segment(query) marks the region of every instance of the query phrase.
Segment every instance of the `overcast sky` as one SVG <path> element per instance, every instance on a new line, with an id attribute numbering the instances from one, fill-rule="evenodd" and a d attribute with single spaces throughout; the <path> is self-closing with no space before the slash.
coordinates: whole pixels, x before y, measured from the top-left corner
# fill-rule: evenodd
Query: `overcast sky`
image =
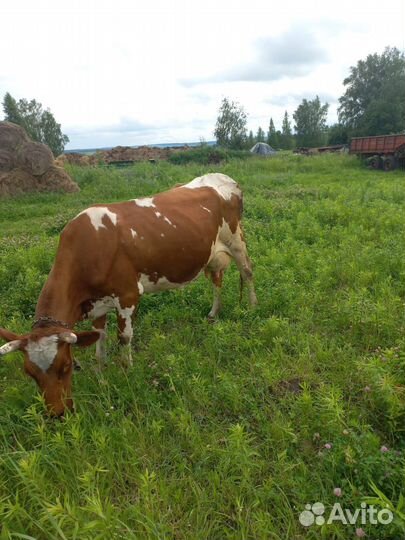
<path id="1" fill-rule="evenodd" d="M 303 98 L 319 97 L 330 104 L 329 123 L 336 121 L 337 100 L 344 90 L 342 82 L 349 72 L 349 67 L 370 53 L 381 53 L 386 45 L 405 49 L 405 0 L 314 1 L 272 0 L 139 1 L 135 0 L 96 1 L 14 0 L 0 3 L 0 100 L 7 90 L 16 98 L 34 98 L 50 109 L 70 139 L 69 148 L 76 148 L 155 143 L 211 140 L 221 99 L 226 96 L 241 103 L 248 114 L 248 128 L 256 131 L 259 125 L 267 131 L 270 116 L 279 130 L 285 109 L 291 115 Z"/>

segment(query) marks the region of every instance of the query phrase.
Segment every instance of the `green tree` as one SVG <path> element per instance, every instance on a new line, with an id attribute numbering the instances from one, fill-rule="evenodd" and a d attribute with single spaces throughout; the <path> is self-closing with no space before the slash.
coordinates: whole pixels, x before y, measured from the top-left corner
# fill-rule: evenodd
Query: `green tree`
<path id="1" fill-rule="evenodd" d="M 287 111 L 285 111 L 282 124 L 282 130 L 280 138 L 280 148 L 288 150 L 294 148 L 294 140 L 292 132 L 291 123 Z"/>
<path id="2" fill-rule="evenodd" d="M 247 140 L 247 145 L 248 149 L 251 149 L 254 145 L 256 141 L 252 130 L 250 130 L 249 133 Z"/>
<path id="3" fill-rule="evenodd" d="M 21 98 L 18 102 L 8 93 L 6 93 L 3 100 L 3 108 L 6 121 L 12 122 L 22 126 L 33 140 L 47 144 L 51 149 L 54 155 L 56 156 L 62 153 L 69 139 L 61 130 L 61 125 L 57 123 L 49 109 L 43 110 L 42 105 L 34 99 L 30 101 Z"/>
<path id="4" fill-rule="evenodd" d="M 267 143 L 273 148 L 279 148 L 279 141 L 277 133 L 275 128 L 274 123 L 272 118 L 270 118 L 269 127 L 267 135 Z"/>
<path id="5" fill-rule="evenodd" d="M 329 127 L 328 132 L 328 144 L 330 145 L 347 144 L 349 141 L 349 134 L 348 129 L 344 124 L 336 123 Z"/>
<path id="6" fill-rule="evenodd" d="M 264 142 L 265 140 L 265 134 L 262 128 L 259 126 L 256 137 L 257 142 Z"/>
<path id="7" fill-rule="evenodd" d="M 297 142 L 298 146 L 314 147 L 323 145 L 326 141 L 326 136 L 327 130 L 326 121 L 329 104 L 326 103 L 322 105 L 318 96 L 312 100 L 313 101 L 304 99 L 293 115 L 295 123 L 294 129 L 295 127 Z"/>
<path id="8" fill-rule="evenodd" d="M 57 156 L 63 153 L 65 146 L 69 141 L 68 136 L 62 133 L 61 128 L 61 124 L 57 123 L 51 112 L 47 110 L 43 112 L 41 120 L 41 124 L 42 142 L 45 142 L 51 149 L 55 156 Z"/>
<path id="9" fill-rule="evenodd" d="M 405 56 L 396 48 L 387 47 L 381 55 L 375 54 L 367 56 L 366 60 L 360 60 L 355 67 L 350 67 L 350 75 L 342 82 L 347 88 L 343 96 L 339 99 L 340 105 L 338 110 L 339 116 L 339 121 L 349 129 L 352 135 L 374 135 L 400 132 L 405 130 L 405 101 L 404 97 L 405 79 Z"/>
<path id="10" fill-rule="evenodd" d="M 16 100 L 12 97 L 10 93 L 7 92 L 4 97 L 3 102 L 3 109 L 6 117 L 5 119 L 10 122 L 17 124 L 20 124 L 21 118 Z"/>
<path id="11" fill-rule="evenodd" d="M 225 97 L 222 101 L 217 119 L 214 135 L 219 146 L 237 149 L 243 149 L 246 145 L 247 132 L 246 128 L 247 120 L 247 115 L 241 105 L 226 98 Z"/>

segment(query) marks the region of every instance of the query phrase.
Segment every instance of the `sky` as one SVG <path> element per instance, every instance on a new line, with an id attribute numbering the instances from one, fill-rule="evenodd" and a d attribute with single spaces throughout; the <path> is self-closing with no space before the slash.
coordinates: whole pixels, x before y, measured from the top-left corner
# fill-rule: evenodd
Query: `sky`
<path id="1" fill-rule="evenodd" d="M 224 96 L 240 103 L 248 114 L 248 128 L 256 132 L 259 125 L 267 132 L 270 116 L 279 130 L 285 109 L 291 116 L 303 98 L 312 99 L 317 95 L 330 105 L 328 123 L 337 121 L 338 98 L 344 93 L 343 81 L 357 61 L 388 46 L 405 49 L 405 0 L 296 1 L 292 0 L 205 0 L 201 2 L 181 0 L 157 0 L 140 2 L 136 0 L 94 1 L 14 0 L 0 3 L 0 48 L 2 55 L 0 66 L 0 101 L 6 91 L 16 98 L 34 98 L 50 109 L 70 139 L 67 149 L 212 140 L 219 107 Z"/>

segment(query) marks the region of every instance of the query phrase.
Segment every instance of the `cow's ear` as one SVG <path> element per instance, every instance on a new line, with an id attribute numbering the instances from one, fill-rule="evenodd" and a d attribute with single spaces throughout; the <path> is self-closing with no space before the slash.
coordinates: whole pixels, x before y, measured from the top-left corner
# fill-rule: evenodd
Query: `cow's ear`
<path id="1" fill-rule="evenodd" d="M 16 334 L 5 329 L 1 328 L 0 329 L 0 338 L 6 341 L 7 342 L 13 341 L 19 339 L 19 336 Z"/>
<path id="2" fill-rule="evenodd" d="M 87 347 L 95 343 L 100 337 L 100 332 L 96 331 L 84 331 L 82 332 L 78 332 L 74 334 L 77 336 L 77 340 L 75 344 L 76 345 L 82 347 Z"/>

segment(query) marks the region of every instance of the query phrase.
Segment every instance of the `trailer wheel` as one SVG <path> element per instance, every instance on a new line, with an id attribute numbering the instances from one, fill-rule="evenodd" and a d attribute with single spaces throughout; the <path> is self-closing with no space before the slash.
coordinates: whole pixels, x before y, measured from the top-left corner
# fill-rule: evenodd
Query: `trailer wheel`
<path id="1" fill-rule="evenodd" d="M 376 155 L 372 157 L 371 157 L 369 161 L 369 164 L 370 168 L 377 170 L 380 169 L 381 163 L 381 161 L 380 156 Z"/>
<path id="2" fill-rule="evenodd" d="M 390 156 L 385 156 L 383 160 L 383 167 L 384 171 L 388 172 L 393 170 L 395 169 L 397 165 L 396 160 L 394 156 L 388 155 Z"/>

